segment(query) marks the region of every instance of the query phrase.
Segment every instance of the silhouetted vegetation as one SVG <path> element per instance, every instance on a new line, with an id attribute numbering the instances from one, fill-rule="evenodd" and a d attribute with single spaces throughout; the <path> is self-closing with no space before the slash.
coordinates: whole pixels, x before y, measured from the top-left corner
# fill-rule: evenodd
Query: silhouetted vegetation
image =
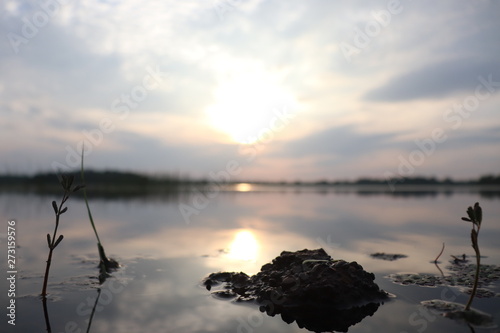
<path id="1" fill-rule="evenodd" d="M 440 180 L 434 177 L 424 177 L 420 176 L 412 177 L 405 177 L 386 179 L 363 178 L 353 181 L 337 181 L 329 184 L 342 185 L 386 185 L 389 183 L 397 185 L 495 185 L 500 184 L 500 176 L 486 175 L 488 176 L 482 176 L 477 179 L 464 180 L 460 181 L 454 180 L 448 177 L 442 180 Z"/>
<path id="2" fill-rule="evenodd" d="M 318 191 L 323 188 L 326 192 L 333 190 L 340 193 L 345 189 L 356 188 L 359 195 L 370 195 L 376 193 L 391 193 L 395 195 L 416 194 L 415 189 L 420 187 L 418 193 L 422 195 L 436 195 L 435 186 L 446 186 L 452 193 L 453 187 L 464 186 L 476 186 L 478 191 L 487 196 L 496 196 L 499 191 L 491 191 L 491 188 L 498 189 L 500 184 L 500 175 L 485 175 L 476 179 L 464 180 L 454 180 L 450 178 L 438 179 L 434 177 L 405 177 L 390 179 L 369 178 L 365 177 L 354 180 L 341 180 L 331 181 L 324 179 L 313 181 L 302 181 L 298 180 L 287 182 L 282 180 L 274 182 L 268 181 L 252 181 L 234 180 L 228 184 L 245 182 L 255 185 L 275 186 L 284 188 L 289 187 L 294 187 L 298 189 L 315 187 Z M 92 196 L 97 197 L 101 196 L 112 197 L 159 196 L 176 196 L 193 191 L 195 189 L 200 191 L 213 185 L 213 181 L 206 179 L 195 179 L 173 175 L 156 176 L 124 171 L 103 171 L 87 170 L 85 174 L 87 187 L 92 189 Z M 33 175 L 0 175 L 0 191 L 19 192 L 31 192 L 43 194 L 54 194 L 60 189 L 55 185 L 56 173 L 44 172 Z M 74 172 L 69 174 L 78 175 L 79 170 Z"/>
<path id="3" fill-rule="evenodd" d="M 499 185 L 500 183 L 500 175 L 496 176 L 492 175 L 487 175 L 479 178 L 478 183 L 479 184 L 483 184 L 490 185 L 494 184 Z"/>
<path id="4" fill-rule="evenodd" d="M 43 284 L 41 295 L 44 299 L 47 294 L 47 286 L 50 268 L 52 260 L 53 252 L 56 247 L 64 238 L 62 234 L 61 234 L 56 238 L 59 225 L 60 221 L 60 216 L 65 213 L 68 209 L 67 207 L 63 207 L 66 202 L 69 198 L 71 194 L 83 188 L 83 185 L 79 185 L 73 186 L 74 175 L 63 175 L 65 174 L 59 176 L 59 183 L 62 187 L 64 191 L 60 204 L 58 205 L 56 201 L 52 201 L 52 206 L 54 210 L 55 216 L 55 227 L 51 238 L 50 233 L 47 233 L 47 242 L 49 250 L 48 258 L 46 262 L 46 267 Z"/>
<path id="5" fill-rule="evenodd" d="M 201 180 L 183 179 L 179 177 L 166 175 L 164 176 L 150 176 L 137 173 L 120 171 L 105 171 L 85 170 L 85 177 L 86 184 L 92 191 L 93 197 L 105 196 L 126 197 L 156 195 L 163 195 L 167 196 L 174 195 L 183 191 L 188 191 L 194 186 L 201 186 L 207 182 Z M 30 192 L 42 194 L 53 194 L 59 192 L 59 188 L 56 184 L 57 177 L 56 173 L 48 172 L 44 172 L 33 175 L 0 175 L 0 191 L 19 192 Z M 79 177 L 79 171 L 75 170 L 66 174 Z M 82 196 L 82 193 L 76 196 Z"/>
<path id="6" fill-rule="evenodd" d="M 80 173 L 82 184 L 84 185 L 83 190 L 83 195 L 89 219 L 93 230 L 96 237 L 99 256 L 100 257 L 99 268 L 100 272 L 99 277 L 99 281 L 102 285 L 110 275 L 108 274 L 120 267 L 119 263 L 115 260 L 107 257 L 104 247 L 101 242 L 95 224 L 88 200 L 85 183 L 84 157 L 83 148 L 82 148 Z"/>
<path id="7" fill-rule="evenodd" d="M 469 299 L 465 307 L 465 311 L 470 310 L 471 305 L 476 293 L 478 285 L 478 281 L 480 272 L 480 256 L 481 258 L 478 242 L 478 235 L 480 230 L 482 219 L 482 210 L 479 203 L 475 203 L 474 207 L 468 207 L 467 211 L 468 217 L 462 217 L 462 221 L 471 222 L 472 224 L 471 236 L 472 246 L 476 254 L 476 269 L 473 288 L 470 295 Z"/>

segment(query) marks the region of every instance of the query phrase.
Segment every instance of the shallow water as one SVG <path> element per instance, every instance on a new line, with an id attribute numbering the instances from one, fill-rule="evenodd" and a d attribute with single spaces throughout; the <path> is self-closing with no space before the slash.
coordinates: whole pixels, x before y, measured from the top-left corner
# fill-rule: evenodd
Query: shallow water
<path id="1" fill-rule="evenodd" d="M 470 225 L 460 220 L 468 206 L 479 200 L 485 216 L 479 239 L 484 264 L 500 265 L 500 198 L 471 191 L 395 195 L 348 191 L 339 192 L 298 188 L 254 188 L 242 187 L 237 191 L 214 193 L 209 201 L 198 201 L 198 209 L 187 222 L 178 208 L 181 203 L 194 207 L 193 201 L 185 198 L 183 202 L 158 199 L 94 199 L 90 203 L 100 236 L 108 255 L 118 260 L 123 266 L 100 287 L 97 280 L 97 250 L 95 238 L 87 218 L 83 201 L 77 198 L 70 199 L 68 212 L 62 216 L 60 231 L 65 238 L 55 250 L 49 281 L 47 311 L 52 332 L 86 332 L 90 322 L 90 332 L 308 332 L 295 324 L 287 324 L 278 316 L 270 317 L 260 312 L 255 305 L 216 299 L 199 283 L 208 273 L 220 271 L 242 271 L 250 275 L 258 272 L 261 266 L 279 255 L 281 251 L 323 247 L 333 258 L 357 262 L 376 276 L 376 283 L 395 297 L 378 308 L 374 315 L 349 328 L 349 332 L 472 332 L 469 327 L 425 311 L 419 305 L 420 301 L 440 298 L 465 303 L 469 297 L 454 287 L 426 287 L 397 285 L 387 278 L 387 274 L 407 272 L 441 274 L 432 262 L 441 249 L 442 243 L 446 244 L 440 267 L 446 275 L 450 255 L 473 254 L 469 239 Z M 39 297 L 47 253 L 46 234 L 53 231 L 54 218 L 50 202 L 59 198 L 48 196 L 0 193 L 0 212 L 4 227 L 1 236 L 2 251 L 6 252 L 7 220 L 15 218 L 17 235 L 16 326 L 9 325 L 4 313 L 1 325 L 2 332 L 38 332 L 47 330 L 43 307 Z M 496 324 L 500 326 L 500 297 L 474 299 L 473 307 L 494 315 Z M 386 261 L 370 257 L 375 252 L 406 254 L 406 258 Z M 8 286 L 5 279 L 0 285 L 3 305 L 6 310 Z M 476 328 L 475 332 L 499 332 L 498 328 L 486 329 Z M 488 288 L 498 294 L 500 290 L 498 282 Z M 6 272 L 6 255 L 2 255 L 0 263 Z"/>

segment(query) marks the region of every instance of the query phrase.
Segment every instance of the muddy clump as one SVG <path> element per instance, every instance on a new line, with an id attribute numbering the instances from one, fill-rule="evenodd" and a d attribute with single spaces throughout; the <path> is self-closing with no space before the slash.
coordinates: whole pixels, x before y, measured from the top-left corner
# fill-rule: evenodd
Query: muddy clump
<path id="1" fill-rule="evenodd" d="M 273 316 L 279 313 L 285 322 L 291 323 L 295 320 L 300 328 L 304 327 L 312 331 L 320 332 L 325 331 L 347 331 L 348 327 L 360 321 L 368 315 L 373 315 L 382 301 L 388 298 L 388 294 L 379 288 L 374 281 L 374 274 L 364 271 L 361 265 L 355 262 L 347 262 L 343 260 L 333 260 L 323 249 L 311 250 L 307 249 L 295 252 L 284 251 L 270 263 L 264 265 L 256 275 L 250 276 L 244 273 L 226 272 L 212 273 L 202 282 L 208 290 L 219 288 L 213 292 L 214 296 L 221 298 L 231 298 L 238 302 L 249 301 L 255 301 L 259 306 L 261 311 Z"/>
<path id="2" fill-rule="evenodd" d="M 370 254 L 371 257 L 375 259 L 378 259 L 388 261 L 393 261 L 404 258 L 407 258 L 407 255 L 401 254 L 396 254 L 380 252 L 376 252 L 378 253 L 374 253 Z"/>

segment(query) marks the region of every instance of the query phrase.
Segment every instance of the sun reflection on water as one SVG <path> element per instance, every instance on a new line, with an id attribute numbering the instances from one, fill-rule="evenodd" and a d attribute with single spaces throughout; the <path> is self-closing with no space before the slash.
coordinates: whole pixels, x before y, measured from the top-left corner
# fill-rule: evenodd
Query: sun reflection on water
<path id="1" fill-rule="evenodd" d="M 229 248 L 228 257 L 235 259 L 247 261 L 255 261 L 258 255 L 259 247 L 257 240 L 252 232 L 247 230 L 242 230 L 237 232 L 232 243 Z"/>
<path id="2" fill-rule="evenodd" d="M 252 190 L 252 185 L 248 183 L 240 183 L 236 184 L 236 191 L 239 192 L 247 192 Z"/>

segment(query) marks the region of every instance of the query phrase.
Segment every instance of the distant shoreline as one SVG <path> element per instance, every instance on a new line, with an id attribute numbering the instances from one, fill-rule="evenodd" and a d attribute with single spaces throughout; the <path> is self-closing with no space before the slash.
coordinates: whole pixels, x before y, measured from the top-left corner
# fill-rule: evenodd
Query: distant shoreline
<path id="1" fill-rule="evenodd" d="M 253 181 L 237 180 L 221 183 L 208 179 L 198 179 L 182 178 L 174 176 L 150 176 L 137 173 L 116 171 L 90 171 L 85 172 L 88 191 L 98 196 L 176 196 L 180 193 L 189 193 L 195 191 L 206 192 L 215 190 L 225 192 L 271 192 L 275 191 L 284 192 L 352 193 L 363 194 L 390 194 L 401 195 L 408 193 L 423 194 L 469 192 L 483 192 L 487 195 L 500 195 L 500 176 L 489 175 L 466 181 L 456 181 L 449 178 L 441 180 L 431 177 L 396 178 L 387 180 L 379 179 L 363 178 L 353 181 L 329 181 L 323 180 L 308 182 L 296 181 L 292 182 L 280 181 L 275 182 L 267 181 Z M 50 194 L 60 192 L 57 175 L 53 173 L 39 173 L 34 175 L 0 175 L 0 192 Z M 75 184 L 81 184 L 79 173 L 75 172 Z"/>

